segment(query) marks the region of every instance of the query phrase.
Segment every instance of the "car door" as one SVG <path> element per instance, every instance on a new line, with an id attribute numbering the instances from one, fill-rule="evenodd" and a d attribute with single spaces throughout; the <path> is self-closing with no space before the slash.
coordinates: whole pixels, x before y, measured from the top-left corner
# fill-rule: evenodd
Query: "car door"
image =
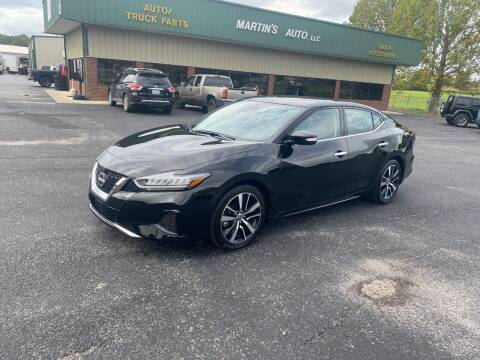
<path id="1" fill-rule="evenodd" d="M 193 86 L 195 82 L 196 78 L 196 76 L 191 76 L 187 81 L 182 94 L 181 94 L 183 102 L 190 102 L 192 97 Z"/>
<path id="2" fill-rule="evenodd" d="M 128 93 L 128 87 L 135 82 L 135 74 L 132 73 L 128 73 L 119 85 L 119 87 L 118 87 L 120 99 L 123 99 L 123 96 Z"/>
<path id="3" fill-rule="evenodd" d="M 474 123 L 475 123 L 480 126 L 480 99 L 475 99 L 472 99 L 472 108 Z"/>
<path id="4" fill-rule="evenodd" d="M 110 90 L 112 94 L 113 99 L 115 100 L 119 100 L 118 89 L 118 84 L 123 80 L 124 76 L 124 74 L 116 74 L 118 75 L 114 76 L 113 80 L 110 86 Z"/>
<path id="5" fill-rule="evenodd" d="M 392 147 L 394 142 L 393 136 L 387 127 L 383 127 L 383 120 L 380 115 L 363 108 L 348 107 L 344 109 L 344 116 L 346 128 L 348 148 L 349 155 L 346 162 L 347 192 L 350 194 L 368 189 L 374 182 L 379 171 L 385 161 L 386 156 Z"/>
<path id="6" fill-rule="evenodd" d="M 191 99 L 192 103 L 199 105 L 201 102 L 201 88 L 203 76 L 197 76 L 195 80 L 193 87 L 192 85 L 191 95 Z"/>
<path id="7" fill-rule="evenodd" d="M 317 204 L 323 203 L 342 196 L 345 192 L 345 177 L 344 160 L 346 159 L 348 147 L 346 139 L 342 135 L 341 109 L 336 107 L 318 109 L 311 113 L 289 132 L 306 131 L 317 135 L 319 141 L 314 145 L 294 145 L 283 152 L 281 160 L 279 181 L 283 199 L 286 199 L 286 206 L 291 210 L 313 207 Z"/>

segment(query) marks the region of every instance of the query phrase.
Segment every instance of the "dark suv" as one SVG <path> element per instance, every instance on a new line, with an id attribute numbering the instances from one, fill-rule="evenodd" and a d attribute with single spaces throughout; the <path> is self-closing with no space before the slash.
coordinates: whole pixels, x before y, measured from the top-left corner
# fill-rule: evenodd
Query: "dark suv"
<path id="1" fill-rule="evenodd" d="M 115 106 L 118 104 L 122 104 L 125 111 L 129 112 L 133 111 L 136 107 L 150 107 L 161 108 L 165 114 L 171 113 L 174 107 L 175 99 L 175 89 L 168 78 L 166 74 L 158 70 L 139 68 L 130 68 L 117 77 L 116 81 L 110 85 L 108 93 L 108 101 L 111 106 Z"/>
<path id="2" fill-rule="evenodd" d="M 466 127 L 469 123 L 473 123 L 480 126 L 480 98 L 469 97 L 465 96 L 450 95 L 446 103 L 442 104 L 441 116 L 444 117 L 449 124 L 461 127 Z"/>

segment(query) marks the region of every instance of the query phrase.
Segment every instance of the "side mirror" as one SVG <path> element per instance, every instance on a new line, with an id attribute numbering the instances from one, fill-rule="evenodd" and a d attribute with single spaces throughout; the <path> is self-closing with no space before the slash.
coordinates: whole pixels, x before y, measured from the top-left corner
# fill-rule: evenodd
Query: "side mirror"
<path id="1" fill-rule="evenodd" d="M 315 134 L 305 131 L 295 131 L 295 132 L 287 136 L 286 139 L 285 143 L 300 145 L 313 145 L 317 144 L 318 138 Z"/>
<path id="2" fill-rule="evenodd" d="M 184 86 L 187 84 L 184 82 L 180 82 L 180 86 Z"/>

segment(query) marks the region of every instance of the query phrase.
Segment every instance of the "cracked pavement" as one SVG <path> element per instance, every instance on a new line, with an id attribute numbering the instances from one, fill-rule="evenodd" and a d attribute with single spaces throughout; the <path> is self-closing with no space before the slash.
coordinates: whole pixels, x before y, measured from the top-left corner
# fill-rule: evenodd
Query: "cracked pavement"
<path id="1" fill-rule="evenodd" d="M 474 359 L 480 358 L 480 245 L 479 128 L 460 129 L 448 126 L 442 121 L 418 117 L 396 118 L 417 132 L 415 173 L 403 184 L 395 202 L 385 207 L 358 200 L 267 224 L 255 244 L 237 252 L 220 251 L 195 239 L 158 241 L 130 239 L 99 222 L 87 209 L 88 178 L 96 156 L 111 143 L 133 132 L 165 124 L 194 121 L 202 114 L 196 109 L 180 110 L 168 116 L 153 112 L 126 114 L 118 107 L 55 104 L 39 87 L 19 76 L 0 76 L 0 232 L 0 358 L 5 359 L 246 359 Z M 384 279 L 412 284 L 402 301 L 374 301 L 359 295 L 358 284 Z"/>

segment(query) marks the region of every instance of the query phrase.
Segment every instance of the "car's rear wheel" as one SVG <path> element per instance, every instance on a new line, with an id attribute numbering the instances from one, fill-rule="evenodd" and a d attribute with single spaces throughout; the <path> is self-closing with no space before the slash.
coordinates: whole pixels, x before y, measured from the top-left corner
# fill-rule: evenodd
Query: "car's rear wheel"
<path id="1" fill-rule="evenodd" d="M 223 196 L 216 207 L 211 224 L 211 235 L 213 243 L 219 247 L 229 249 L 238 249 L 244 247 L 252 242 L 255 238 L 263 224 L 266 214 L 266 205 L 265 200 L 261 192 L 255 187 L 248 185 L 242 185 L 233 189 Z"/>
<path id="2" fill-rule="evenodd" d="M 470 120 L 469 116 L 466 114 L 463 113 L 456 115 L 454 121 L 454 125 L 458 127 L 466 127 L 468 124 Z"/>
<path id="3" fill-rule="evenodd" d="M 113 99 L 113 95 L 111 91 L 109 91 L 108 94 L 108 101 L 110 106 L 116 106 L 117 104 L 115 100 Z"/>
<path id="4" fill-rule="evenodd" d="M 379 173 L 376 181 L 374 187 L 368 195 L 367 197 L 371 200 L 380 204 L 388 204 L 394 199 L 398 192 L 399 187 L 401 183 L 402 172 L 402 168 L 400 164 L 397 160 L 392 160 L 384 165 Z"/>
<path id="5" fill-rule="evenodd" d="M 204 112 L 209 113 L 213 111 L 217 108 L 217 103 L 215 99 L 214 98 L 210 98 L 207 103 L 207 106 L 204 106 L 203 109 Z"/>
<path id="6" fill-rule="evenodd" d="M 48 77 L 44 76 L 45 77 L 41 77 L 38 82 L 39 82 L 39 84 L 43 87 L 51 87 L 52 83 L 52 82 Z"/>
<path id="7" fill-rule="evenodd" d="M 126 93 L 123 98 L 123 107 L 125 112 L 132 112 L 133 108 L 132 103 L 131 105 L 129 97 Z"/>

